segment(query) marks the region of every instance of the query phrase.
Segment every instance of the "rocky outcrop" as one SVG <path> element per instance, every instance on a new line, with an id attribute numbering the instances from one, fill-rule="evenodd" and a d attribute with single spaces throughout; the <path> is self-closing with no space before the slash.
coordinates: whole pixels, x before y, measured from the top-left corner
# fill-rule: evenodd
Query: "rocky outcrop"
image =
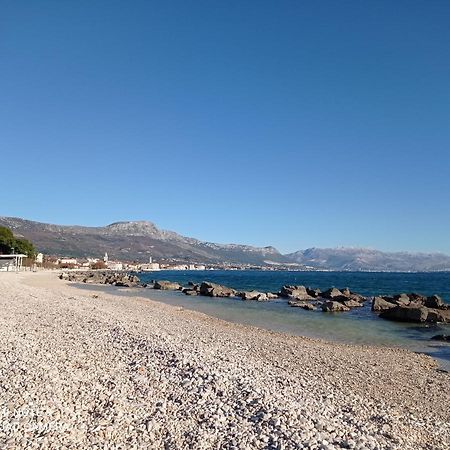
<path id="1" fill-rule="evenodd" d="M 281 297 L 300 300 L 310 300 L 314 299 L 314 297 L 310 295 L 305 287 L 306 286 L 298 286 L 286 285 L 281 288 L 280 295 Z"/>
<path id="2" fill-rule="evenodd" d="M 329 301 L 325 301 L 322 305 L 322 311 L 327 312 L 340 312 L 349 311 L 350 307 L 347 306 L 340 302 L 336 301 L 328 300 Z"/>
<path id="3" fill-rule="evenodd" d="M 395 307 L 397 305 L 394 303 L 390 302 L 386 300 L 382 297 L 374 297 L 372 301 L 372 308 L 371 306 L 372 311 L 379 312 L 387 310 Z"/>
<path id="4" fill-rule="evenodd" d="M 288 301 L 288 304 L 293 307 L 298 307 L 307 310 L 312 310 L 310 311 L 317 310 L 317 306 L 311 302 L 308 302 L 300 300 L 294 299 L 292 299 Z"/>
<path id="5" fill-rule="evenodd" d="M 154 289 L 163 290 L 181 290 L 182 286 L 179 284 L 175 282 L 164 280 L 159 280 L 154 283 Z"/>
<path id="6" fill-rule="evenodd" d="M 434 323 L 450 323 L 450 310 L 446 309 L 428 309 L 428 311 L 427 322 Z"/>
<path id="7" fill-rule="evenodd" d="M 441 297 L 437 295 L 432 295 L 434 296 L 427 297 L 424 302 L 425 306 L 430 308 L 445 309 L 447 308 L 447 305 L 446 305 Z"/>
<path id="8" fill-rule="evenodd" d="M 236 295 L 239 297 L 243 300 L 265 301 L 269 300 L 267 293 L 265 293 L 257 291 L 242 291 L 244 292 L 240 292 Z"/>
<path id="9" fill-rule="evenodd" d="M 236 291 L 231 288 L 217 284 L 208 282 L 203 282 L 200 286 L 199 293 L 200 291 L 200 295 L 212 297 L 231 297 L 236 296 Z"/>
<path id="10" fill-rule="evenodd" d="M 97 271 L 92 270 L 94 271 L 80 272 L 62 272 L 59 276 L 60 279 L 74 282 L 79 282 L 91 284 L 107 284 L 119 287 L 136 287 L 140 285 L 140 280 L 136 275 L 132 275 L 125 272 Z"/>
<path id="11" fill-rule="evenodd" d="M 183 292 L 186 295 L 190 296 L 194 296 L 198 295 L 198 291 L 194 289 L 183 289 L 182 293 Z"/>
<path id="12" fill-rule="evenodd" d="M 422 305 L 418 304 L 412 305 L 410 304 L 406 306 L 399 305 L 384 311 L 380 314 L 381 318 L 395 321 L 406 322 L 415 322 L 417 323 L 426 322 L 428 315 L 428 309 Z"/>

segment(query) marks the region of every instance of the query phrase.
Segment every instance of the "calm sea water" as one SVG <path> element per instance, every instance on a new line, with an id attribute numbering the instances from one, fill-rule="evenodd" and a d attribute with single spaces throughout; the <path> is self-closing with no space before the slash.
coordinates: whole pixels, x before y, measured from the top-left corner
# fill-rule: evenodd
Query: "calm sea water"
<path id="1" fill-rule="evenodd" d="M 282 332 L 350 343 L 398 346 L 429 354 L 440 360 L 442 366 L 450 370 L 450 344 L 429 340 L 435 334 L 450 334 L 450 324 L 410 324 L 393 322 L 380 319 L 370 309 L 370 300 L 364 307 L 343 313 L 324 313 L 320 311 L 308 311 L 288 306 L 285 299 L 268 302 L 254 302 L 231 298 L 190 297 L 178 292 L 169 292 L 150 289 L 132 290 L 111 288 L 112 293 L 119 291 L 120 295 L 145 296 L 168 304 L 175 305 L 198 311 L 224 320 L 251 325 Z M 330 287 L 348 287 L 353 291 L 369 296 L 407 292 L 416 292 L 428 295 L 437 294 L 450 304 L 450 273 L 393 273 L 305 272 L 229 271 L 162 271 L 137 274 L 144 283 L 153 280 L 172 280 L 186 285 L 190 281 L 197 283 L 205 280 L 228 286 L 240 290 L 256 290 L 277 292 L 283 285 L 305 285 L 324 290 Z"/>

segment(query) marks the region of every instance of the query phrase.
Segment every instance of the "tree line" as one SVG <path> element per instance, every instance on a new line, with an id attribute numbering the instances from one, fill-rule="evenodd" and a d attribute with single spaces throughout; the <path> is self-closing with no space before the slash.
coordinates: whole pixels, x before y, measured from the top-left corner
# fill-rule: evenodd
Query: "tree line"
<path id="1" fill-rule="evenodd" d="M 13 233 L 10 229 L 6 227 L 0 226 L 0 253 L 4 254 L 8 254 L 13 252 L 16 254 L 25 254 L 31 258 L 35 256 L 36 252 L 34 245 L 30 241 L 26 239 L 20 238 L 16 238 Z"/>

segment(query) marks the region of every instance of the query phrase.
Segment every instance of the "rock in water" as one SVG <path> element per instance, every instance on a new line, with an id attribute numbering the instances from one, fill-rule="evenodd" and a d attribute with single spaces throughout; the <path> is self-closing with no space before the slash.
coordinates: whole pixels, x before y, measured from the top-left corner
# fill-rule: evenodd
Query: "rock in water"
<path id="1" fill-rule="evenodd" d="M 428 316 L 428 310 L 426 307 L 419 305 L 407 306 L 396 306 L 393 308 L 388 309 L 384 311 L 380 314 L 380 317 L 389 320 L 397 321 L 402 322 L 415 322 L 420 323 L 426 321 Z"/>
<path id="2" fill-rule="evenodd" d="M 160 281 L 156 281 L 154 285 L 154 289 L 165 290 L 179 290 L 181 289 L 181 285 L 177 283 L 165 280 L 158 280 Z"/>
<path id="3" fill-rule="evenodd" d="M 330 300 L 325 302 L 322 305 L 322 310 L 325 312 L 341 312 L 348 311 L 351 309 L 342 303 L 336 301 L 332 301 Z"/>
<path id="4" fill-rule="evenodd" d="M 436 335 L 431 338 L 433 340 L 448 342 L 450 342 L 450 335 L 440 334 L 438 335 Z"/>
<path id="5" fill-rule="evenodd" d="M 439 323 L 437 322 L 446 323 L 450 323 L 450 310 L 433 309 L 429 309 L 427 318 L 427 322 L 434 323 Z"/>
<path id="6" fill-rule="evenodd" d="M 438 309 L 446 307 L 446 305 L 441 297 L 437 295 L 432 295 L 434 296 L 427 297 L 424 302 L 425 306 L 431 308 L 436 308 Z"/>
<path id="7" fill-rule="evenodd" d="M 200 294 L 204 296 L 217 297 L 231 297 L 236 295 L 236 291 L 231 288 L 217 284 L 208 282 L 203 282 L 200 287 Z"/>
<path id="8" fill-rule="evenodd" d="M 372 303 L 372 308 L 371 306 L 372 311 L 378 312 L 380 311 L 384 311 L 395 307 L 397 305 L 394 303 L 392 303 L 386 300 L 382 297 L 374 297 Z"/>
<path id="9" fill-rule="evenodd" d="M 280 296 L 282 297 L 289 298 L 293 298 L 299 300 L 310 300 L 315 298 L 310 295 L 309 295 L 305 286 L 297 286 L 285 285 L 287 286 L 283 286 L 280 292 Z"/>

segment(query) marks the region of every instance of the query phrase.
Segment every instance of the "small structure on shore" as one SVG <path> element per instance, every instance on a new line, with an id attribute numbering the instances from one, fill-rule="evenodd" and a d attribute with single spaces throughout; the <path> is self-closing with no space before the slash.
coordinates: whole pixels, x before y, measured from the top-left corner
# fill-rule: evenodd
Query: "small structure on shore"
<path id="1" fill-rule="evenodd" d="M 5 255 L 0 255 L 0 271 L 15 271 L 17 272 L 21 270 L 23 262 L 23 258 L 27 258 L 27 255 L 23 254 L 7 254 Z"/>

